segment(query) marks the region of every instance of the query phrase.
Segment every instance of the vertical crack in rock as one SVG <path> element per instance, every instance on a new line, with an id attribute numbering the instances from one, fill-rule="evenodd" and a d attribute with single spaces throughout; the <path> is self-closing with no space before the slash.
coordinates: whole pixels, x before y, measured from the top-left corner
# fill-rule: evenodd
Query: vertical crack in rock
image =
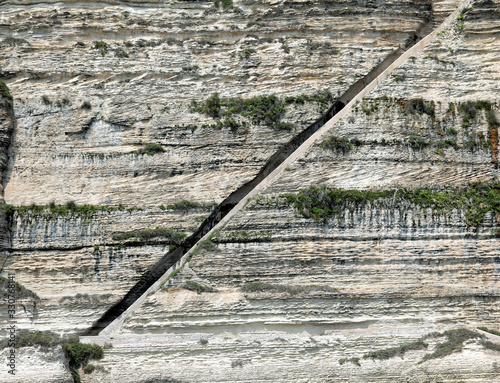
<path id="1" fill-rule="evenodd" d="M 14 127 L 14 114 L 12 104 L 13 101 L 8 88 L 1 80 L 0 83 L 0 205 L 5 205 L 4 194 L 4 171 L 6 170 L 8 161 L 8 152 L 12 134 Z M 0 210 L 0 249 L 10 248 L 10 240 L 9 219 L 8 215 L 4 210 Z M 2 269 L 5 262 L 0 260 Z M 2 259 L 5 254 L 1 254 Z"/>
<path id="2" fill-rule="evenodd" d="M 121 301 L 112 306 L 84 335 L 96 335 L 124 312 L 152 285 L 172 266 L 185 254 L 207 233 L 228 214 L 231 209 L 235 206 L 309 138 L 334 116 L 368 84 L 384 71 L 408 49 L 423 38 L 425 34 L 433 29 L 432 20 L 426 20 L 408 40 L 406 46 L 399 48 L 374 67 L 370 72 L 351 86 L 330 108 L 325 114 L 272 155 L 254 179 L 251 180 L 233 192 L 213 210 L 211 214 L 201 225 L 194 234 L 189 237 L 177 248 L 160 259 L 152 268 L 142 275 L 140 279 L 124 297 Z"/>

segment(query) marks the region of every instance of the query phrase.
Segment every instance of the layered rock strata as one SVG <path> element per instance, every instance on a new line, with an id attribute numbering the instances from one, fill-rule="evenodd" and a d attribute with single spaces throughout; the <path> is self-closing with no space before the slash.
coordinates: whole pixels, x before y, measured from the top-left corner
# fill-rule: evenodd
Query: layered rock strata
<path id="1" fill-rule="evenodd" d="M 426 334 L 465 327 L 494 326 L 498 323 L 498 212 L 495 207 L 474 226 L 466 209 L 444 209 L 420 206 L 397 197 L 398 189 L 422 187 L 438 191 L 479 181 L 492 181 L 498 176 L 497 153 L 498 101 L 494 91 L 499 84 L 493 69 L 498 63 L 494 35 L 498 3 L 476 2 L 438 40 L 418 56 L 409 60 L 294 164 L 194 254 L 191 260 L 124 322 L 122 329 L 113 335 L 118 348 L 103 365 L 125 365 L 121 353 L 133 348 L 151 370 L 144 379 L 176 379 L 180 381 L 246 381 L 441 381 L 493 381 L 499 378 L 499 353 L 486 348 L 476 337 L 466 341 L 460 352 L 416 364 L 440 348 L 440 341 L 427 340 Z M 392 190 L 395 196 L 384 201 L 349 207 L 320 223 L 284 202 L 283 195 L 316 185 L 345 189 Z M 409 343 L 424 337 L 428 348 L 384 361 L 363 359 L 370 351 L 383 350 Z M 153 357 L 153 351 L 167 343 L 175 355 Z M 450 78 L 458 84 L 449 93 L 443 90 Z M 475 84 L 472 73 L 480 74 L 481 85 Z M 484 51 L 484 60 L 477 61 L 477 51 Z M 211 369 L 213 359 L 223 361 Z M 123 369 L 115 375 L 127 379 Z M 196 349 L 197 362 L 190 360 Z M 437 65 L 450 68 L 441 72 Z M 175 359 L 176 367 L 167 367 Z"/>
<path id="2" fill-rule="evenodd" d="M 488 214 L 477 230 L 469 226 L 463 210 L 444 212 L 409 204 L 399 207 L 391 203 L 356 207 L 322 223 L 304 217 L 277 197 L 314 185 L 353 189 L 393 189 L 422 186 L 442 187 L 492 179 L 498 173 L 494 125 L 489 121 L 498 115 L 496 39 L 498 2 L 477 2 L 432 46 L 397 70 L 328 134 L 258 197 L 253 201 L 136 312 L 127 319 L 118 333 L 92 341 L 114 343 L 94 373 L 82 376 L 83 381 L 139 381 L 132 364 L 143 366 L 142 382 L 161 381 L 203 382 L 326 381 L 493 381 L 499 377 L 498 354 L 473 337 L 464 343 L 462 352 L 416 365 L 427 353 L 437 350 L 444 337 L 426 339 L 427 348 L 384 361 L 362 358 L 366 353 L 412 342 L 433 332 L 480 325 L 495 326 L 498 318 L 498 259 L 497 216 Z M 95 3 L 17 6 L 8 2 L 2 21 L 12 32 L 0 59 L 15 99 L 16 128 L 6 179 L 6 202 L 15 205 L 63 203 L 73 200 L 78 204 L 124 206 L 126 210 L 100 211 L 87 217 L 76 214 L 54 217 L 13 214 L 13 237 L 6 268 L 43 299 L 36 317 L 22 320 L 23 326 L 65 332 L 85 329 L 124 294 L 168 249 L 172 238 L 141 239 L 140 235 L 121 241 L 119 234 L 162 228 L 189 234 L 210 210 L 199 207 L 181 211 L 159 207 L 184 200 L 205 204 L 218 202 L 257 173 L 270 155 L 320 115 L 321 101 L 285 102 L 285 97 L 313 96 L 320 89 L 336 97 L 388 55 L 445 16 L 454 6 L 453 2 L 376 4 L 346 3 L 236 3 L 231 8 L 217 10 L 209 3 L 132 4 L 119 2 L 102 10 Z M 276 94 L 285 104 L 278 121 L 294 125 L 282 131 L 256 122 L 242 113 L 212 118 L 200 106 L 217 91 L 224 103 L 231 97 L 253 98 Z M 46 363 L 61 382 L 72 378 L 57 357 Z M 16 381 L 49 381 L 48 375 L 34 376 L 28 366 Z M 146 144 L 160 144 L 164 151 L 141 155 Z M 330 144 L 345 139 L 344 149 Z M 231 116 L 237 124 L 225 122 Z"/>

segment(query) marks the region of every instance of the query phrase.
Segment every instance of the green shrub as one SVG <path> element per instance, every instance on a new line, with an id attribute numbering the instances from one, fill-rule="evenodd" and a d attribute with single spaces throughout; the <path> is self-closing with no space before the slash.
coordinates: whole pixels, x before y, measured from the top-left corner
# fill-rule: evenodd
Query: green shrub
<path id="1" fill-rule="evenodd" d="M 290 123 L 284 122 L 279 121 L 281 122 L 278 122 L 272 127 L 277 130 L 293 131 L 294 126 Z"/>
<path id="2" fill-rule="evenodd" d="M 338 292 L 338 290 L 334 288 L 328 286 L 310 285 L 294 285 L 274 284 L 263 282 L 252 282 L 243 284 L 240 288 L 241 291 L 249 293 L 258 292 L 263 292 L 286 293 L 293 295 L 303 293 L 314 292 L 312 291 L 321 292 Z"/>
<path id="3" fill-rule="evenodd" d="M 187 280 L 186 280 L 185 284 L 182 285 L 182 288 L 193 291 L 195 291 L 199 294 L 203 292 L 215 292 L 215 290 L 209 286 L 205 286 L 193 281 Z"/>
<path id="4" fill-rule="evenodd" d="M 205 101 L 202 106 L 197 109 L 200 112 L 209 116 L 213 118 L 219 118 L 221 113 L 221 100 L 218 94 L 219 93 L 215 93 Z"/>
<path id="5" fill-rule="evenodd" d="M 495 183 L 475 183 L 463 188 L 453 188 L 441 190 L 423 188 L 390 190 L 354 190 L 332 189 L 322 186 L 312 186 L 297 193 L 285 194 L 280 197 L 280 202 L 293 207 L 305 218 L 312 218 L 316 221 L 323 222 L 330 217 L 338 216 L 348 209 L 359 208 L 378 201 L 384 201 L 385 206 L 397 207 L 403 202 L 426 208 L 430 208 L 440 211 L 450 211 L 454 209 L 466 211 L 466 221 L 469 226 L 476 226 L 483 222 L 485 214 L 489 212 L 500 213 L 500 182 Z"/>
<path id="6" fill-rule="evenodd" d="M 148 144 L 144 144 L 144 147 L 132 152 L 132 153 L 142 155 L 140 154 L 152 155 L 163 152 L 165 152 L 164 148 L 159 144 L 153 143 L 146 143 Z"/>
<path id="7" fill-rule="evenodd" d="M 414 150 L 421 150 L 429 146 L 431 144 L 422 137 L 418 135 L 413 135 L 413 134 L 409 136 L 408 142 L 409 146 Z"/>
<path id="8" fill-rule="evenodd" d="M 13 96 L 12 96 L 8 87 L 3 81 L 0 81 L 0 94 L 10 107 L 11 106 L 13 105 Z"/>
<path id="9" fill-rule="evenodd" d="M 123 50 L 119 50 L 116 52 L 116 56 L 120 58 L 129 58 L 129 54 L 125 51 Z"/>
<path id="10" fill-rule="evenodd" d="M 29 298 L 33 299 L 37 301 L 40 299 L 37 294 L 23 286 L 23 285 L 15 281 L 15 293 L 16 299 Z M 9 280 L 6 278 L 0 276 L 0 296 L 3 297 L 8 294 Z M 20 330 L 23 331 L 25 330 Z"/>
<path id="11" fill-rule="evenodd" d="M 108 45 L 106 42 L 102 41 L 94 41 L 94 45 L 92 49 L 97 49 L 102 56 L 105 56 L 108 52 Z"/>
<path id="12" fill-rule="evenodd" d="M 21 217 L 27 215 L 36 216 L 40 216 L 46 219 L 53 219 L 62 216 L 72 215 L 84 217 L 90 217 L 98 212 L 126 211 L 141 210 L 139 207 L 129 207 L 127 208 L 121 204 L 117 206 L 103 205 L 102 206 L 96 205 L 78 205 L 72 201 L 70 201 L 64 205 L 56 205 L 54 201 L 50 201 L 49 205 L 39 205 L 33 204 L 26 206 L 20 206 L 4 205 L 0 206 L 0 210 L 4 211 L 7 215 L 12 216 L 15 212 Z"/>
<path id="13" fill-rule="evenodd" d="M 204 207 L 204 206 L 206 206 L 201 203 L 193 201 L 185 200 L 181 200 L 183 201 L 176 202 L 167 206 L 166 208 L 170 210 L 187 210 Z"/>
<path id="14" fill-rule="evenodd" d="M 285 97 L 284 101 L 287 105 L 292 104 L 302 105 L 306 102 L 313 102 L 319 104 L 322 109 L 326 108 L 333 104 L 335 100 L 333 96 L 330 91 L 325 91 L 319 92 L 311 95 L 303 94 L 296 96 L 289 96 Z"/>
<path id="15" fill-rule="evenodd" d="M 60 336 L 50 331 L 32 331 L 24 329 L 18 331 L 17 336 L 17 342 L 16 347 L 18 348 L 35 346 L 50 347 L 56 346 L 62 342 Z"/>
<path id="16" fill-rule="evenodd" d="M 481 344 L 484 347 L 491 350 L 500 352 L 500 344 L 495 342 L 487 341 L 482 341 Z"/>
<path id="17" fill-rule="evenodd" d="M 73 342 L 71 343 L 66 343 L 62 345 L 66 357 L 69 361 L 69 368 L 75 383 L 80 383 L 81 379 L 78 370 L 81 366 L 85 368 L 90 360 L 98 360 L 103 358 L 104 354 L 103 348 L 101 346 L 94 344 L 85 344 L 78 342 Z"/>
<path id="18" fill-rule="evenodd" d="M 339 364 L 342 365 L 348 362 L 352 363 L 358 366 L 361 366 L 360 362 L 360 358 L 358 357 L 355 357 L 351 358 L 343 358 L 339 360 Z"/>
<path id="19" fill-rule="evenodd" d="M 445 139 L 445 140 L 438 142 L 436 146 L 441 149 L 442 148 L 452 147 L 453 148 L 456 150 L 460 149 L 459 148 L 459 146 L 456 140 L 454 139 Z"/>
<path id="20" fill-rule="evenodd" d="M 369 358 L 374 359 L 384 360 L 392 358 L 398 356 L 402 357 L 406 352 L 413 350 L 419 350 L 426 349 L 429 345 L 421 339 L 410 343 L 408 343 L 395 347 L 367 353 L 363 356 L 364 360 Z"/>
<path id="21" fill-rule="evenodd" d="M 437 344 L 435 351 L 433 353 L 425 355 L 422 361 L 425 361 L 430 359 L 441 358 L 451 354 L 455 352 L 461 352 L 464 342 L 470 339 L 478 338 L 482 338 L 481 335 L 473 331 L 463 328 L 459 329 L 446 331 L 442 334 L 448 339 L 445 342 Z"/>
<path id="22" fill-rule="evenodd" d="M 342 154 L 346 154 L 351 151 L 354 147 L 353 143 L 349 139 L 345 138 L 341 138 L 334 136 L 326 139 L 321 142 L 320 146 L 321 148 L 331 150 L 337 152 L 342 152 Z M 360 142 L 358 140 L 356 143 Z M 358 146 L 360 145 L 355 145 Z"/>
<path id="23" fill-rule="evenodd" d="M 216 92 L 202 103 L 192 102 L 190 108 L 191 112 L 201 113 L 216 119 L 225 119 L 217 121 L 217 124 L 209 125 L 205 124 L 201 127 L 223 128 L 228 127 L 235 131 L 242 127 L 246 128 L 246 121 L 236 121 L 233 116 L 238 115 L 247 119 L 253 124 L 258 125 L 263 125 L 278 130 L 293 130 L 293 125 L 289 123 L 280 121 L 285 111 L 285 106 L 292 103 L 301 104 L 307 101 L 319 103 L 323 107 L 328 106 L 333 99 L 333 97 L 328 91 L 310 96 L 304 95 L 293 97 L 287 97 L 283 100 L 274 95 L 262 96 L 244 99 L 242 98 L 221 98 Z M 239 54 L 244 58 L 248 58 L 253 52 L 253 50 L 246 50 Z"/>
<path id="24" fill-rule="evenodd" d="M 372 105 L 368 106 L 363 105 L 362 107 L 362 111 L 368 116 L 372 113 L 378 110 L 378 105 L 376 104 L 370 104 Z"/>
<path id="25" fill-rule="evenodd" d="M 67 343 L 63 344 L 63 349 L 68 358 L 74 363 L 75 367 L 79 368 L 88 364 L 89 360 L 95 360 L 102 359 L 104 355 L 103 347 L 95 344 L 88 344 L 77 342 L 74 343 Z"/>
<path id="26" fill-rule="evenodd" d="M 417 99 L 412 99 L 407 103 L 405 107 L 405 111 L 409 114 L 426 114 L 433 118 L 435 117 L 435 104 L 433 100 L 429 102 L 425 101 L 421 98 L 415 98 Z"/>
<path id="27" fill-rule="evenodd" d="M 255 53 L 256 51 L 256 50 L 251 48 L 247 48 L 240 52 L 239 55 L 240 60 L 243 59 L 247 59 L 251 57 L 251 55 Z"/>
<path id="28" fill-rule="evenodd" d="M 89 364 L 87 365 L 83 368 L 83 372 L 86 374 L 91 374 L 96 368 L 93 364 Z"/>
<path id="29" fill-rule="evenodd" d="M 494 123 L 496 120 L 491 106 L 491 102 L 483 100 L 478 100 L 476 101 L 468 101 L 464 103 L 459 104 L 458 108 L 462 115 L 463 120 L 462 125 L 464 127 L 468 127 L 475 118 L 479 110 L 483 110 L 486 112 L 487 116 L 488 123 Z"/>
<path id="30" fill-rule="evenodd" d="M 476 149 L 480 149 L 487 150 L 489 145 L 487 141 L 482 133 L 470 132 L 471 133 L 466 133 L 466 135 L 467 139 L 464 141 L 463 146 L 466 149 L 470 151 L 475 151 Z"/>
<path id="31" fill-rule="evenodd" d="M 487 328 L 488 327 L 478 327 L 478 329 L 479 329 L 486 332 L 499 336 L 500 336 L 500 331 L 495 330 Z"/>
<path id="32" fill-rule="evenodd" d="M 169 242 L 178 245 L 182 242 L 182 239 L 186 237 L 188 234 L 176 232 L 169 228 L 156 228 L 154 229 L 139 229 L 126 232 L 120 232 L 112 234 L 112 239 L 119 241 L 127 240 L 132 238 L 136 238 L 140 241 L 150 240 L 156 238 L 164 238 Z"/>
<path id="33" fill-rule="evenodd" d="M 47 97 L 49 96 L 44 95 L 43 94 L 42 99 L 43 104 L 47 105 L 51 105 L 52 103 L 52 101 Z"/>

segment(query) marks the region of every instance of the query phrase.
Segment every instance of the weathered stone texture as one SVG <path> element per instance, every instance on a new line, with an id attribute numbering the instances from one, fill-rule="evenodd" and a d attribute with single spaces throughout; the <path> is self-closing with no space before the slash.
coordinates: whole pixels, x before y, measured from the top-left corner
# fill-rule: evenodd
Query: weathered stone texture
<path id="1" fill-rule="evenodd" d="M 459 105 L 467 101 L 487 100 L 499 117 L 499 2 L 479 0 L 465 17 L 464 28 L 452 26 L 421 54 L 407 61 L 326 135 L 364 141 L 347 153 L 326 150 L 317 142 L 255 200 L 251 201 L 213 240 L 213 249 L 201 249 L 179 273 L 153 294 L 111 337 L 94 338 L 97 343 L 112 342 L 113 347 L 97 365 L 105 369 L 82 375 L 82 382 L 459 382 L 492 382 L 500 379 L 500 353 L 484 348 L 477 339 L 466 342 L 461 352 L 419 364 L 426 352 L 432 352 L 443 338 L 428 339 L 429 348 L 384 361 L 367 359 L 341 364 L 339 360 L 411 342 L 434 331 L 497 325 L 500 314 L 498 217 L 489 214 L 478 228 L 468 227 L 464 211 L 438 211 L 417 206 L 374 205 L 356 207 L 322 224 L 305 218 L 288 206 L 272 203 L 274 197 L 313 185 L 361 189 L 376 189 L 427 186 L 462 186 L 474 181 L 489 181 L 499 174 L 491 131 L 484 109 L 466 127 Z M 190 234 L 209 213 L 210 209 L 164 210 L 158 206 L 186 200 L 207 204 L 221 201 L 241 185 L 253 178 L 275 151 L 322 114 L 320 103 L 287 104 L 281 120 L 293 124 L 293 130 L 277 130 L 256 122 L 243 129 L 202 127 L 217 121 L 194 110 L 191 101 L 202 102 L 217 91 L 221 97 L 292 96 L 328 91 L 337 97 L 399 47 L 435 28 L 459 3 L 455 1 L 342 2 L 264 1 L 236 1 L 227 10 L 215 9 L 212 2 L 79 2 L 5 1 L 0 7 L 0 20 L 7 34 L 1 42 L 0 65 L 14 96 L 15 129 L 4 180 L 6 203 L 17 205 L 63 203 L 124 205 L 144 210 L 100 212 L 88 217 L 72 215 L 50 218 L 30 213 L 12 215 L 10 243 L 0 262 L 41 298 L 36 304 L 23 301 L 27 309 L 19 319 L 20 327 L 69 333 L 84 331 L 139 280 L 142 274 L 168 251 L 169 244 L 160 238 L 134 243 L 113 239 L 114 234 L 133 230 L 163 228 Z M 68 382 L 72 381 L 61 355 L 25 348 L 20 354 L 20 374 L 12 382 Z M 434 113 L 415 113 L 407 108 L 409 100 L 420 98 L 434 105 Z M 152 155 L 132 153 L 148 143 L 160 144 L 166 151 Z M 252 281 L 281 286 L 281 290 L 244 291 Z M 423 137 L 430 145 L 418 151 L 407 142 L 413 134 Z M 216 290 L 198 293 L 185 288 L 188 280 Z M 485 138 L 472 149 L 466 145 L 472 133 Z M 438 145 L 452 139 L 456 145 Z"/>

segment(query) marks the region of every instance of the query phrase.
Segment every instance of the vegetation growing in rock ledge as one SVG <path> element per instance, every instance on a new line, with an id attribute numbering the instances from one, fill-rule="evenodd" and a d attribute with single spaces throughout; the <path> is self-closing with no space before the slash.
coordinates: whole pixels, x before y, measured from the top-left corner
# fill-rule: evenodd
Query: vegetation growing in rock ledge
<path id="1" fill-rule="evenodd" d="M 95 344 L 84 344 L 79 342 L 77 338 L 62 338 L 57 334 L 50 331 L 33 331 L 25 329 L 20 329 L 17 333 L 16 343 L 15 348 L 34 347 L 40 347 L 46 350 L 61 345 L 65 355 L 68 360 L 71 374 L 75 383 L 80 383 L 81 379 L 78 370 L 81 367 L 85 368 L 90 360 L 95 360 L 102 359 L 104 355 L 103 347 Z M 10 347 L 7 340 L 0 341 L 0 349 Z"/>
<path id="2" fill-rule="evenodd" d="M 23 286 L 23 285 L 15 281 L 15 295 L 17 299 L 27 298 L 31 298 L 35 300 L 39 300 L 40 299 L 37 294 Z M 3 297 L 8 295 L 9 286 L 9 279 L 0 276 L 0 296 Z"/>
<path id="3" fill-rule="evenodd" d="M 478 329 L 492 334 L 495 335 L 500 336 L 500 331 L 494 330 L 495 329 L 490 329 L 486 327 L 478 327 Z"/>
<path id="4" fill-rule="evenodd" d="M 213 288 L 205 285 L 200 284 L 194 281 L 186 280 L 184 284 L 181 287 L 188 290 L 198 292 L 196 293 L 201 294 L 203 292 L 207 292 L 212 293 L 218 291 Z"/>
<path id="5" fill-rule="evenodd" d="M 462 115 L 462 127 L 466 128 L 469 127 L 476 117 L 479 111 L 484 110 L 486 115 L 486 118 L 489 130 L 490 141 L 490 145 L 493 156 L 493 162 L 498 162 L 498 131 L 500 124 L 495 115 L 491 102 L 483 100 L 478 100 L 476 101 L 469 101 L 465 103 L 459 104 L 458 108 Z"/>
<path id="6" fill-rule="evenodd" d="M 170 204 L 166 206 L 162 205 L 161 204 L 160 209 L 165 210 L 165 209 L 170 210 L 182 210 L 182 211 L 199 208 L 206 209 L 212 209 L 216 207 L 217 203 L 214 202 L 210 203 L 202 203 L 194 201 L 185 200 L 181 200 L 181 201 Z"/>
<path id="7" fill-rule="evenodd" d="M 48 220 L 60 217 L 73 216 L 78 216 L 88 218 L 99 212 L 126 211 L 142 210 L 142 208 L 136 207 L 126 207 L 120 204 L 115 206 L 109 205 L 77 205 L 74 201 L 70 201 L 60 206 L 52 202 L 47 205 L 37 205 L 35 204 L 19 206 L 9 205 L 4 205 L 0 206 L 0 210 L 6 213 L 8 220 L 10 220 L 16 212 L 19 217 L 30 216 L 41 217 Z"/>
<path id="8" fill-rule="evenodd" d="M 219 129 L 229 127 L 232 131 L 237 131 L 241 128 L 246 129 L 249 123 L 256 125 L 263 125 L 276 130 L 293 130 L 293 125 L 287 122 L 281 121 L 287 105 L 302 105 L 306 102 L 312 102 L 318 104 L 321 110 L 328 108 L 335 100 L 329 91 L 312 95 L 307 95 L 291 96 L 284 99 L 279 98 L 275 95 L 260 96 L 245 99 L 243 98 L 221 98 L 218 93 L 215 93 L 202 103 L 192 102 L 190 111 L 204 114 L 218 120 L 216 124 L 211 125 L 203 124 L 202 128 L 210 127 Z M 194 131 L 197 127 L 190 127 Z M 235 116 L 241 117 L 235 120 Z"/>
<path id="9" fill-rule="evenodd" d="M 122 241 L 127 240 L 133 238 L 141 242 L 158 238 L 164 238 L 167 242 L 179 245 L 182 241 L 188 234 L 176 232 L 169 228 L 158 228 L 158 227 L 154 229 L 141 229 L 124 232 L 114 233 L 112 237 L 114 241 L 115 240 Z"/>
<path id="10" fill-rule="evenodd" d="M 352 139 L 342 138 L 335 136 L 326 139 L 321 142 L 320 147 L 337 152 L 342 152 L 342 154 L 346 154 L 351 151 L 355 147 L 361 146 L 365 143 L 357 139 Z"/>
<path id="11" fill-rule="evenodd" d="M 0 94 L 10 107 L 11 106 L 13 105 L 13 96 L 12 96 L 8 87 L 3 81 L 0 81 Z"/>
<path id="12" fill-rule="evenodd" d="M 295 194 L 286 194 L 281 197 L 281 201 L 286 205 L 291 206 L 303 216 L 319 222 L 324 222 L 329 218 L 338 216 L 344 213 L 346 209 L 351 211 L 377 201 L 391 207 L 414 205 L 424 208 L 431 208 L 438 211 L 465 210 L 467 223 L 470 226 L 477 226 L 483 222 L 486 213 L 491 212 L 495 214 L 500 214 L 500 182 L 478 182 L 464 188 L 434 189 L 427 188 L 384 190 L 352 190 L 334 189 L 323 186 L 312 186 Z"/>
<path id="13" fill-rule="evenodd" d="M 222 7 L 223 11 L 233 5 L 233 0 L 213 0 L 214 2 L 214 6 L 215 8 L 219 8 Z"/>
<path id="14" fill-rule="evenodd" d="M 338 289 L 329 286 L 311 285 L 296 285 L 274 284 L 263 282 L 252 282 L 242 285 L 240 288 L 242 292 L 252 293 L 257 292 L 287 293 L 291 295 L 295 295 L 303 293 L 314 292 L 338 292 Z"/>
<path id="15" fill-rule="evenodd" d="M 489 341 L 482 341 L 481 344 L 484 348 L 495 351 L 500 352 L 500 343 L 493 342 Z"/>
<path id="16" fill-rule="evenodd" d="M 423 340 L 433 338 L 438 338 L 445 337 L 447 341 L 441 342 L 436 344 L 432 353 L 426 354 L 418 364 L 422 363 L 430 359 L 442 358 L 456 352 L 461 352 L 464 343 L 471 339 L 483 339 L 483 336 L 471 330 L 464 328 L 449 330 L 442 333 L 436 332 L 431 333 L 413 342 L 394 347 L 379 350 L 367 353 L 363 355 L 363 359 L 371 359 L 386 360 L 398 356 L 403 357 L 406 352 L 414 350 L 426 350 L 430 345 Z M 483 347 L 500 352 L 500 345 L 482 340 L 480 343 Z M 339 360 L 340 365 L 346 362 L 353 362 L 359 366 L 359 358 L 344 359 Z"/>
<path id="17" fill-rule="evenodd" d="M 420 350 L 427 349 L 428 345 L 422 339 L 418 339 L 418 340 L 410 343 L 406 343 L 402 345 L 395 347 L 385 349 L 371 352 L 368 353 L 363 356 L 364 359 L 375 359 L 384 360 L 392 358 L 398 356 L 402 357 L 406 352 L 414 350 Z"/>
<path id="18" fill-rule="evenodd" d="M 50 331 L 33 331 L 25 329 L 21 329 L 17 331 L 15 348 L 19 348 L 39 346 L 43 348 L 47 348 L 56 346 L 61 344 L 63 341 L 59 335 Z M 8 347 L 9 343 L 7 339 L 5 339 L 0 342 L 0 349 Z"/>
<path id="19" fill-rule="evenodd" d="M 455 352 L 461 352 L 464 342 L 471 339 L 479 339 L 483 336 L 471 330 L 463 328 L 453 330 L 448 330 L 441 334 L 431 334 L 427 337 L 433 337 L 444 336 L 448 339 L 444 342 L 437 344 L 434 352 L 425 355 L 422 362 L 426 361 L 430 359 L 441 358 L 451 354 Z"/>
<path id="20" fill-rule="evenodd" d="M 97 49 L 102 56 L 105 56 L 108 52 L 108 45 L 106 42 L 102 41 L 94 41 L 94 47 L 93 45 L 92 49 Z"/>
<path id="21" fill-rule="evenodd" d="M 81 379 L 79 374 L 78 369 L 84 367 L 84 372 L 89 373 L 89 368 L 85 372 L 85 368 L 88 364 L 90 360 L 98 360 L 103 358 L 104 354 L 103 348 L 101 346 L 94 344 L 85 344 L 78 342 L 74 342 L 70 343 L 66 343 L 62 346 L 66 357 L 69 361 L 69 368 L 74 381 L 74 383 L 80 383 Z"/>
<path id="22" fill-rule="evenodd" d="M 424 101 L 421 97 L 416 99 L 412 99 L 407 102 L 405 106 L 405 111 L 409 114 L 426 114 L 433 118 L 435 117 L 435 105 L 434 101 Z"/>
<path id="23" fill-rule="evenodd" d="M 130 152 L 131 154 L 135 154 L 139 155 L 144 154 L 149 155 L 153 155 L 158 153 L 165 152 L 164 148 L 159 144 L 153 143 L 146 143 L 148 144 L 144 144 L 143 148 Z"/>

